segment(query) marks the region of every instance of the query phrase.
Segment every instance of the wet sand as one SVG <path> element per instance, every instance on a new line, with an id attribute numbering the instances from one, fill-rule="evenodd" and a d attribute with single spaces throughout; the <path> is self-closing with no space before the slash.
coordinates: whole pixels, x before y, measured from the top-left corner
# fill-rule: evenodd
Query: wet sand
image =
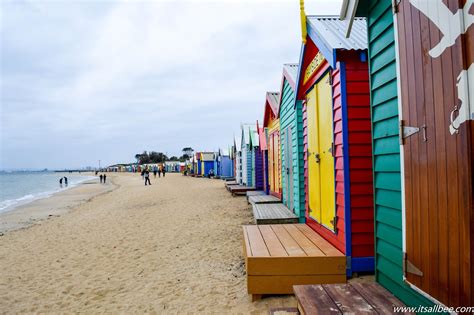
<path id="1" fill-rule="evenodd" d="M 140 176 L 136 174 L 110 174 L 107 179 L 113 182 L 107 191 L 95 192 L 95 197 L 85 196 L 74 205 L 70 204 L 59 213 L 27 228 L 6 232 L 0 240 L 0 313 L 50 312 L 125 313 L 133 312 L 166 313 L 241 313 L 268 314 L 268 309 L 276 307 L 296 307 L 296 302 L 293 296 L 270 297 L 253 303 L 246 292 L 245 268 L 242 253 L 242 224 L 252 223 L 252 215 L 244 197 L 233 198 L 225 189 L 222 181 L 187 177 L 177 174 L 167 174 L 165 178 L 151 178 L 153 185 L 145 187 Z M 44 212 L 53 198 L 33 202 L 29 207 Z M 86 186 L 93 190 L 99 184 Z M 72 193 L 75 188 L 62 194 Z"/>

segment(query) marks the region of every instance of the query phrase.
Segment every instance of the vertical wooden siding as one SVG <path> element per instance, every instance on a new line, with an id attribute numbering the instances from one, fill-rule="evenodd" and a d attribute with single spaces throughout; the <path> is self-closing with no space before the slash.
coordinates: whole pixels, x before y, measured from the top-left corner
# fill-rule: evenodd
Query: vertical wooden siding
<path id="1" fill-rule="evenodd" d="M 398 14 L 399 54 L 403 119 L 410 126 L 426 125 L 426 142 L 421 132 L 406 139 L 404 147 L 405 183 L 406 247 L 407 258 L 424 273 L 421 277 L 408 272 L 407 277 L 409 281 L 444 304 L 450 306 L 471 306 L 471 272 L 469 211 L 471 200 L 470 156 L 467 152 L 471 145 L 469 134 L 469 124 L 464 123 L 459 129 L 459 134 L 453 135 L 449 134 L 450 112 L 459 103 L 456 85 L 458 75 L 470 66 L 472 61 L 467 63 L 469 56 L 465 54 L 464 40 L 460 37 L 437 58 L 431 57 L 427 52 L 437 44 L 443 36 L 432 22 L 409 2 L 401 2 Z M 444 2 L 454 12 L 463 7 L 466 1 L 452 0 Z M 468 37 L 474 36 L 474 27 L 464 35 Z M 469 59 L 474 59 L 474 53 Z"/>
<path id="2" fill-rule="evenodd" d="M 292 131 L 292 152 L 291 152 L 293 172 L 293 190 L 294 212 L 299 218 L 300 223 L 304 223 L 305 219 L 304 192 L 304 172 L 303 163 L 300 162 L 300 156 L 302 159 L 303 147 L 303 137 L 302 133 L 303 129 L 302 124 L 301 102 L 297 102 L 297 108 L 295 108 L 295 93 L 286 79 L 284 81 L 280 109 L 280 130 L 282 131 L 290 127 Z M 282 169 L 281 175 L 282 177 L 282 181 L 283 199 L 286 195 L 285 191 L 289 188 L 286 187 L 286 172 Z M 285 165 L 286 161 L 286 155 L 284 143 L 284 138 L 281 141 L 281 156 L 282 160 L 281 165 Z"/>
<path id="3" fill-rule="evenodd" d="M 401 179 L 398 122 L 398 106 L 394 30 L 391 0 L 370 0 L 368 18 L 369 64 L 370 71 L 371 89 L 372 129 L 373 146 L 375 211 L 375 224 L 376 280 L 390 291 L 407 305 L 433 305 L 428 300 L 413 290 L 403 282 L 402 255 Z"/>

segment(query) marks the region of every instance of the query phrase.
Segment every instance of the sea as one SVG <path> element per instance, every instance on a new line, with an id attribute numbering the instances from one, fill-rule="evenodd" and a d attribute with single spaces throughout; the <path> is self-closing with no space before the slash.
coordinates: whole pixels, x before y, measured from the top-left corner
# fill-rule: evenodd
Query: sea
<path id="1" fill-rule="evenodd" d="M 95 179 L 97 177 L 75 173 L 60 173 L 49 171 L 0 171 L 0 213 L 12 210 L 19 206 L 33 201 L 39 199 L 46 198 L 60 191 L 74 187 L 85 181 Z M 59 179 L 65 176 L 68 178 L 68 187 L 64 185 L 60 186 Z"/>

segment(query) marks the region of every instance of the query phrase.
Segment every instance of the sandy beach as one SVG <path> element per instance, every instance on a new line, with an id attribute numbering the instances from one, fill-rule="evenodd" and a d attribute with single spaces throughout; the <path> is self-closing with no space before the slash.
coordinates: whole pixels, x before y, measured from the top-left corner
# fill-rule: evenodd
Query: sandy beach
<path id="1" fill-rule="evenodd" d="M 251 211 L 244 197 L 233 198 L 225 189 L 222 181 L 187 177 L 177 174 L 167 174 L 165 178 L 152 179 L 153 185 L 145 187 L 140 175 L 119 173 L 108 176 L 112 183 L 105 188 L 99 185 L 82 185 L 47 199 L 34 202 L 24 212 L 29 214 L 33 210 L 48 213 L 57 198 L 64 200 L 59 212 L 29 227 L 5 232 L 0 241 L 0 313 L 62 312 L 101 313 L 134 312 L 163 313 L 243 313 L 267 314 L 270 308 L 297 306 L 293 296 L 269 297 L 253 303 L 246 292 L 245 268 L 242 253 L 242 225 L 252 222 Z M 66 208 L 66 194 L 71 194 L 76 202 Z M 81 189 L 91 190 L 79 197 Z"/>

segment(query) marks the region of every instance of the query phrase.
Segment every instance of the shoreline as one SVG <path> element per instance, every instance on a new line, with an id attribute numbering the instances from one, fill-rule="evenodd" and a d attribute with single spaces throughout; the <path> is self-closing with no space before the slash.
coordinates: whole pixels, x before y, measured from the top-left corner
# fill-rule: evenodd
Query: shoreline
<path id="1" fill-rule="evenodd" d="M 47 196 L 38 198 L 26 203 L 15 206 L 11 209 L 0 211 L 0 234 L 10 233 L 14 231 L 28 228 L 34 225 L 39 224 L 51 218 L 60 216 L 69 212 L 74 208 L 84 203 L 90 202 L 93 198 L 112 191 L 119 187 L 113 180 L 113 176 L 108 177 L 109 181 L 105 184 L 98 183 L 98 179 L 87 179 L 70 187 L 65 188 L 59 191 L 54 192 Z"/>
<path id="2" fill-rule="evenodd" d="M 297 306 L 294 297 L 290 295 L 268 297 L 253 303 L 247 293 L 244 258 L 242 254 L 242 225 L 252 223 L 252 213 L 245 198 L 233 198 L 224 187 L 223 181 L 187 177 L 171 173 L 164 178 L 151 178 L 152 186 L 146 186 L 139 174 L 118 173 L 110 176 L 117 188 L 76 206 L 66 214 L 27 228 L 7 233 L 0 238 L 0 297 L 0 313 L 152 313 L 156 314 L 197 313 L 212 313 L 259 314 L 268 313 L 269 308 Z"/>
<path id="3" fill-rule="evenodd" d="M 21 197 L 15 199 L 11 199 L 2 201 L 3 202 L 10 202 L 10 204 L 3 208 L 0 208 L 0 215 L 7 212 L 14 211 L 18 208 L 26 205 L 30 203 L 35 202 L 42 199 L 46 199 L 52 197 L 52 196 L 77 187 L 82 184 L 91 181 L 95 181 L 96 177 L 93 172 L 89 172 L 82 175 L 84 179 L 78 182 L 69 184 L 69 185 L 64 187 L 61 184 L 59 189 L 55 189 L 32 194 L 25 195 Z M 69 175 L 69 173 L 63 172 L 54 172 L 58 174 Z"/>

